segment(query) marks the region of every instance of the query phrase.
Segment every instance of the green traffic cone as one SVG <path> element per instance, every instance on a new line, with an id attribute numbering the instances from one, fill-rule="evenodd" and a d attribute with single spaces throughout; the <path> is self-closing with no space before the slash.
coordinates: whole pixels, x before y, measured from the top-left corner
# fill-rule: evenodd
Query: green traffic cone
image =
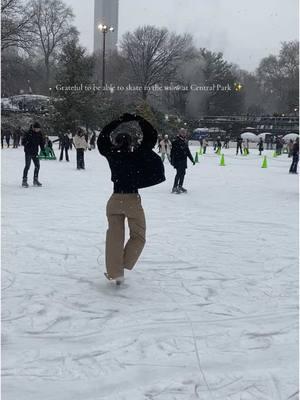
<path id="1" fill-rule="evenodd" d="M 196 152 L 195 157 L 194 163 L 195 161 L 195 163 L 199 163 L 198 156 L 198 152 Z"/>
<path id="2" fill-rule="evenodd" d="M 262 166 L 261 168 L 267 168 L 267 158 L 268 157 L 264 156 Z"/>
<path id="3" fill-rule="evenodd" d="M 222 154 L 220 162 L 220 166 L 225 166 L 225 163 L 224 154 Z"/>
<path id="4" fill-rule="evenodd" d="M 201 147 L 198 153 L 200 154 L 198 155 L 203 155 L 202 147 Z"/>

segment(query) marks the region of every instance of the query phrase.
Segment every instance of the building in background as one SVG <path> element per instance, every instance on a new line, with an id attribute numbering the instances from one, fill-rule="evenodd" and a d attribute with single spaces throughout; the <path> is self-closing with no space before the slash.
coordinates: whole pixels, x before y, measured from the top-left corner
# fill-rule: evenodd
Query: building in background
<path id="1" fill-rule="evenodd" d="M 106 36 L 106 47 L 107 51 L 117 50 L 118 34 L 118 24 L 119 4 L 119 0 L 95 0 L 94 13 L 94 52 L 97 53 L 102 52 L 103 40 L 103 36 L 101 32 L 98 28 L 99 24 L 103 24 L 114 27 L 114 32 L 109 32 Z"/>

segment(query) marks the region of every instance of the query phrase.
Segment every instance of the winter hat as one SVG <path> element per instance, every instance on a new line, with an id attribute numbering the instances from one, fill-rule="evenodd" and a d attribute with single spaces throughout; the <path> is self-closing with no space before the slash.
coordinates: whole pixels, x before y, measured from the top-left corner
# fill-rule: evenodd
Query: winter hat
<path id="1" fill-rule="evenodd" d="M 36 121 L 33 125 L 33 128 L 39 128 L 40 130 L 41 126 L 38 122 L 37 123 Z"/>

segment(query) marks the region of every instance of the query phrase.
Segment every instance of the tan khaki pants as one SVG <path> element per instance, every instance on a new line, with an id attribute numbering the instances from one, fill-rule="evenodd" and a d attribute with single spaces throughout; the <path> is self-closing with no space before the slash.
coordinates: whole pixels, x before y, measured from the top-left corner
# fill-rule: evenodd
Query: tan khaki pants
<path id="1" fill-rule="evenodd" d="M 106 238 L 106 267 L 108 275 L 114 279 L 124 275 L 124 268 L 131 270 L 136 263 L 142 251 L 145 244 L 145 234 L 146 226 L 144 212 L 141 203 L 141 197 L 137 194 L 113 194 L 107 204 L 107 209 L 106 213 L 108 220 L 108 228 Z M 124 248 L 125 234 L 125 217 L 128 220 L 129 232 L 130 237 Z"/>

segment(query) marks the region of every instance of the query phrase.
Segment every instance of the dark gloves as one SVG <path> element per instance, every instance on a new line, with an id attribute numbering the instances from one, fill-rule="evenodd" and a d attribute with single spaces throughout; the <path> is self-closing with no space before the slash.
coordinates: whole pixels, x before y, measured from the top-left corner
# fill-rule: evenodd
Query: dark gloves
<path id="1" fill-rule="evenodd" d="M 136 114 L 125 113 L 120 117 L 120 121 L 125 122 L 135 121 L 142 122 L 146 120 L 141 116 Z"/>
<path id="2" fill-rule="evenodd" d="M 124 113 L 120 118 L 121 121 L 124 122 L 128 122 L 138 119 L 135 117 L 137 116 L 129 113 Z"/>

